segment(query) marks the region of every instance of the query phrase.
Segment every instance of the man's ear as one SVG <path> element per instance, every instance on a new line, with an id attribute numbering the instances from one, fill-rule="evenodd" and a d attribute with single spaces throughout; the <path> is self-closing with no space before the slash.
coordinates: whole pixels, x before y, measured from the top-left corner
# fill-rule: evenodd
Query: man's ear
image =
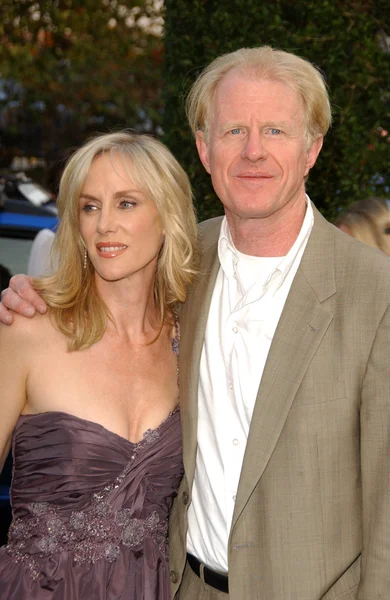
<path id="1" fill-rule="evenodd" d="M 313 141 L 309 149 L 307 154 L 307 158 L 305 176 L 308 175 L 309 171 L 315 164 L 322 147 L 323 143 L 323 136 L 321 135 Z"/>
<path id="2" fill-rule="evenodd" d="M 204 131 L 196 131 L 196 144 L 199 156 L 202 163 L 207 172 L 210 174 L 210 170 L 209 153 L 208 146 L 204 136 Z"/>

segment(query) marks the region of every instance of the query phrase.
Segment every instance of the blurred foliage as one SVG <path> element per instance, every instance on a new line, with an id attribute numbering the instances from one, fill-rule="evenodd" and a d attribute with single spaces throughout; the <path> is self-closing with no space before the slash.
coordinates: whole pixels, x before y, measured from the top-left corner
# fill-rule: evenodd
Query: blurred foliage
<path id="1" fill-rule="evenodd" d="M 376 195 L 388 195 L 390 142 L 390 13 L 388 0 L 322 0 L 276 0 L 272 3 L 255 0 L 236 0 L 226 3 L 215 0 L 165 0 L 165 58 L 164 119 L 165 141 L 192 178 L 200 219 L 221 214 L 221 206 L 212 189 L 209 177 L 204 171 L 196 154 L 196 149 L 186 122 L 183 99 L 200 70 L 217 56 L 244 47 L 252 47 L 266 44 L 292 52 L 307 58 L 321 69 L 329 86 L 334 118 L 333 127 L 326 137 L 323 149 L 307 184 L 308 192 L 317 206 L 331 220 L 342 206 L 372 193 Z"/>
<path id="2" fill-rule="evenodd" d="M 128 127 L 143 131 L 159 132 L 161 117 L 161 65 L 163 57 L 161 4 L 153 0 L 120 1 L 112 0 L 0 0 L 0 73 L 2 89 L 0 95 L 2 142 L 9 152 L 50 156 L 60 154 L 79 144 L 89 135 L 96 131 L 105 131 L 119 127 Z"/>

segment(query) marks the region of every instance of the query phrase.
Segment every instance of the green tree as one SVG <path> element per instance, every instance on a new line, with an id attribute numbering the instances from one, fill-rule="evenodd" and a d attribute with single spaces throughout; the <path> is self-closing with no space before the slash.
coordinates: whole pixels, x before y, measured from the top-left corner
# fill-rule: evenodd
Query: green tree
<path id="1" fill-rule="evenodd" d="M 159 129 L 161 117 L 161 78 L 162 48 L 161 34 L 162 24 L 161 12 L 154 0 L 140 0 L 121 3 L 115 0 L 0 0 L 0 74 L 3 84 L 3 133 L 7 140 L 16 139 L 16 145 L 22 145 L 25 151 L 40 151 L 46 155 L 55 149 L 79 144 L 90 132 L 107 130 L 117 125 L 155 132 Z"/>
<path id="2" fill-rule="evenodd" d="M 327 217 L 332 219 L 342 206 L 371 193 L 373 175 L 377 174 L 375 194 L 385 195 L 389 185 L 390 115 L 390 97 L 388 85 L 390 78 L 390 11 L 385 0 L 295 0 L 277 0 L 273 3 L 256 0 L 237 0 L 227 3 L 211 0 L 166 0 L 165 5 L 165 106 L 164 121 L 165 141 L 180 160 L 192 179 L 200 218 L 206 218 L 221 213 L 221 207 L 213 192 L 209 177 L 205 174 L 198 158 L 184 114 L 183 101 L 189 87 L 201 69 L 218 55 L 244 47 L 251 47 L 266 44 L 304 56 L 321 69 L 329 86 L 334 118 L 333 127 L 327 136 L 320 157 L 310 175 L 307 188 L 314 202 Z"/>

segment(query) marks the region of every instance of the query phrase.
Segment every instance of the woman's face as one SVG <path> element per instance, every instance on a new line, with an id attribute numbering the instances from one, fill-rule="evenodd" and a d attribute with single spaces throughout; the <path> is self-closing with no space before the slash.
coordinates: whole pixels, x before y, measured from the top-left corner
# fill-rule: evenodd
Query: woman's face
<path id="1" fill-rule="evenodd" d="M 144 190 L 139 187 L 131 177 L 131 173 L 134 168 L 130 159 L 115 153 L 105 153 L 96 157 L 93 161 L 81 192 L 79 203 L 80 210 L 79 214 L 80 232 L 85 244 L 90 259 L 98 277 L 107 281 L 116 281 L 127 278 L 150 276 L 155 274 L 158 256 L 163 242 L 163 230 L 160 217 L 155 203 Z"/>

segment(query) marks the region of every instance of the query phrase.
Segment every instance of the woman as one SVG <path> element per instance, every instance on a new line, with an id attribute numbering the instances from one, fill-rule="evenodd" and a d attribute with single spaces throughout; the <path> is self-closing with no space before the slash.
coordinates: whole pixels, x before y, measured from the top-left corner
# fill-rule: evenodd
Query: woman
<path id="1" fill-rule="evenodd" d="M 372 196 L 352 203 L 336 218 L 335 225 L 341 230 L 364 243 L 380 250 L 390 256 L 390 222 L 389 201 L 385 198 Z"/>
<path id="2" fill-rule="evenodd" d="M 167 149 L 153 138 L 123 132 L 104 135 L 90 141 L 72 156 L 62 176 L 58 201 L 60 220 L 55 249 L 59 258 L 58 271 L 51 277 L 34 281 L 50 308 L 48 313 L 28 322 L 16 317 L 13 328 L 0 328 L 0 446 L 2 466 L 12 442 L 14 469 L 11 491 L 13 515 L 8 544 L 0 551 L 0 586 L 2 599 L 83 600 L 91 599 L 166 600 L 170 597 L 167 555 L 167 518 L 182 472 L 177 375 L 178 326 L 174 307 L 183 300 L 196 269 L 196 225 L 188 177 Z"/>

